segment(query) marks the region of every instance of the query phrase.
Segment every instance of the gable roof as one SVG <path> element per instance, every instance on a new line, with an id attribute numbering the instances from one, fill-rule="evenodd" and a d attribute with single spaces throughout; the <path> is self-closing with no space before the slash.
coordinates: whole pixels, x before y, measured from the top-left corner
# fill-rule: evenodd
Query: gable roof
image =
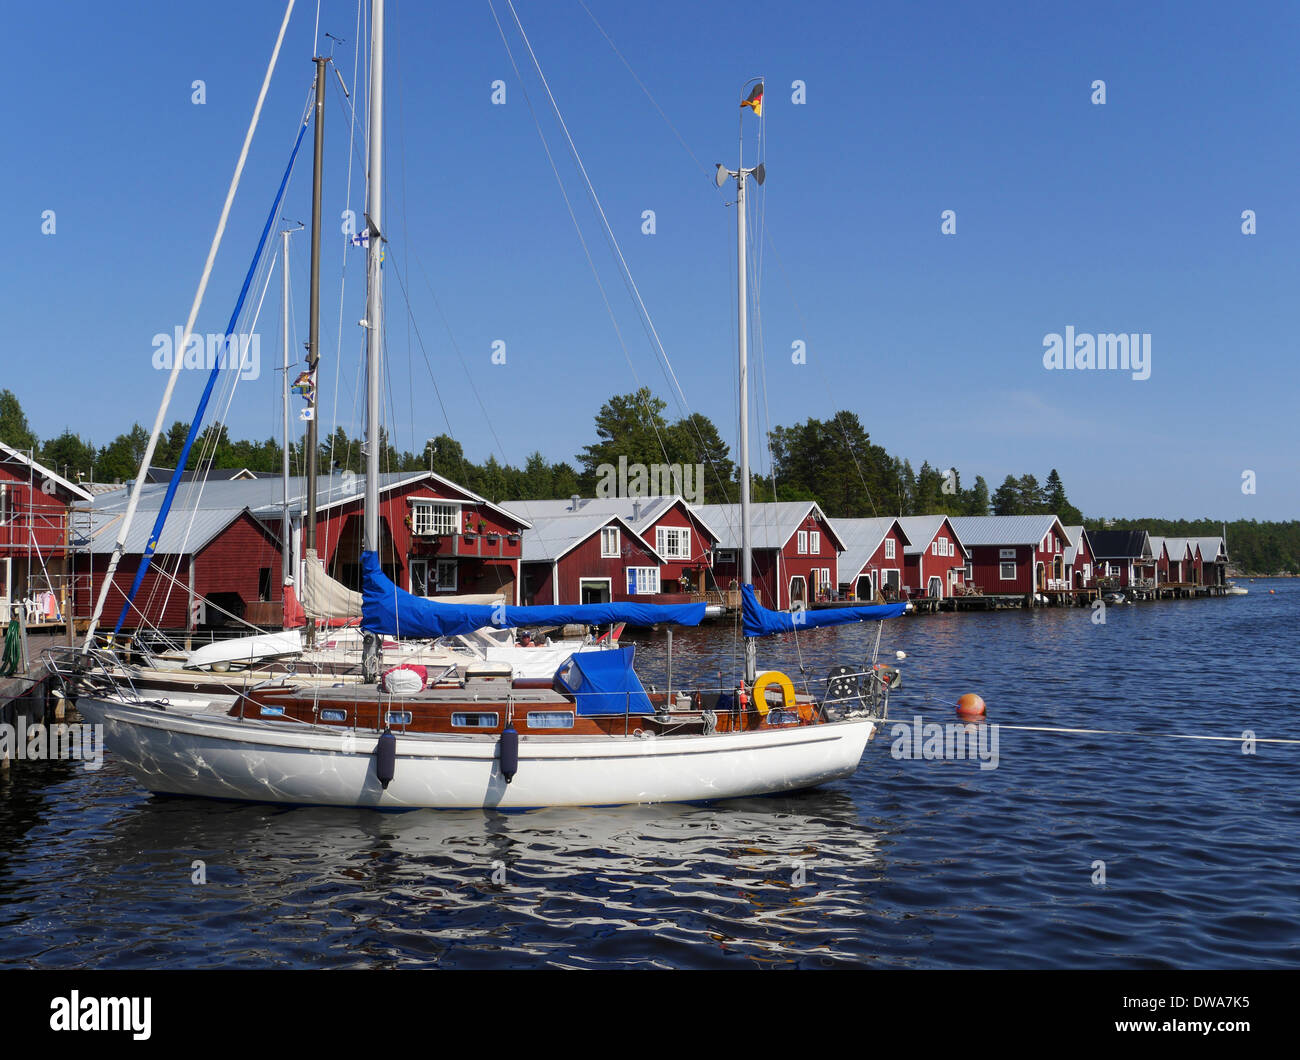
<path id="1" fill-rule="evenodd" d="M 790 540 L 811 512 L 815 512 L 834 540 L 838 551 L 844 550 L 844 542 L 836 527 L 815 502 L 808 501 L 754 503 L 750 507 L 751 549 L 782 549 Z M 740 504 L 712 504 L 693 506 L 693 510 L 714 529 L 718 547 L 732 549 L 740 547 Z"/>
<path id="2" fill-rule="evenodd" d="M 1150 559 L 1153 555 L 1147 530 L 1097 530 L 1086 531 L 1093 556 L 1098 559 Z"/>
<path id="3" fill-rule="evenodd" d="M 284 487 L 280 477 L 239 478 L 210 481 L 185 481 L 178 485 L 169 522 L 185 513 L 196 510 L 236 510 L 246 508 L 257 518 L 278 519 L 282 510 Z M 379 476 L 379 492 L 383 494 L 411 484 L 434 482 L 474 503 L 486 506 L 526 529 L 528 521 L 431 471 L 386 473 Z M 317 476 L 317 511 L 322 512 L 365 498 L 365 475 L 334 475 Z M 167 488 L 167 482 L 146 482 L 141 491 L 137 517 L 151 526 L 161 507 Z M 124 512 L 129 502 L 130 489 L 118 489 L 91 497 L 96 512 L 112 513 Z M 287 481 L 290 512 L 300 518 L 306 509 L 307 478 L 292 477 Z"/>
<path id="4" fill-rule="evenodd" d="M 657 550 L 622 517 L 599 512 L 586 514 L 569 512 L 561 515 L 536 517 L 522 535 L 520 562 L 555 562 L 607 526 L 616 524 L 643 545 L 660 563 L 665 562 Z"/>
<path id="5" fill-rule="evenodd" d="M 838 558 L 837 584 L 846 584 L 855 580 L 892 529 L 897 529 L 905 549 L 910 540 L 898 525 L 899 520 L 892 517 L 841 519 L 836 523 L 844 542 L 844 550 Z M 895 557 L 901 568 L 903 556 Z"/>
<path id="6" fill-rule="evenodd" d="M 641 537 L 648 531 L 675 506 L 680 503 L 689 517 L 694 519 L 709 536 L 716 541 L 717 535 L 698 513 L 696 508 L 678 494 L 640 497 L 578 498 L 576 504 L 573 499 L 515 500 L 503 502 L 503 506 L 530 519 L 554 518 L 567 516 L 604 514 L 608 516 L 619 516 Z"/>
<path id="7" fill-rule="evenodd" d="M 1083 525 L 1069 526 L 1064 527 L 1066 534 L 1067 543 L 1064 553 L 1064 563 L 1068 565 L 1076 564 L 1078 560 L 1078 553 L 1081 546 L 1085 541 Z"/>
<path id="8" fill-rule="evenodd" d="M 925 516 L 900 517 L 897 521 L 908 543 L 904 551 L 908 555 L 920 555 L 926 551 L 940 531 L 945 521 L 949 521 L 951 517 L 944 515 L 929 515 Z M 962 553 L 968 555 L 968 551 L 962 543 L 954 525 L 952 532 Z"/>
<path id="9" fill-rule="evenodd" d="M 92 494 L 83 487 L 72 482 L 47 468 L 25 453 L 0 442 L 0 459 L 5 458 L 11 459 L 31 468 L 42 476 L 52 481 L 76 497 L 88 501 L 93 499 Z"/>
<path id="10" fill-rule="evenodd" d="M 1194 555 L 1195 547 L 1192 539 L 1184 537 L 1165 537 L 1164 542 L 1171 562 L 1180 562 L 1189 558 L 1187 554 L 1190 548 Z"/>
<path id="11" fill-rule="evenodd" d="M 1223 537 L 1194 537 L 1189 539 L 1190 543 L 1200 551 L 1203 562 L 1215 562 L 1221 559 L 1225 562 L 1228 558 L 1226 547 Z"/>
<path id="12" fill-rule="evenodd" d="M 966 547 L 977 546 L 1037 546 L 1054 527 L 1060 527 L 1062 534 L 1068 538 L 1061 523 L 1055 515 L 1023 515 L 1019 516 L 952 516 L 950 521 L 959 539 Z"/>
<path id="13" fill-rule="evenodd" d="M 202 550 L 249 509 L 244 508 L 204 508 L 183 512 L 178 511 L 165 524 L 155 551 L 157 555 L 194 555 Z M 91 515 L 88 543 L 89 551 L 95 555 L 111 554 L 115 549 L 125 512 L 94 511 Z M 148 544 L 156 515 L 156 508 L 152 514 L 139 510 L 124 543 L 124 555 L 141 555 Z M 280 536 L 266 528 L 278 542 Z"/>

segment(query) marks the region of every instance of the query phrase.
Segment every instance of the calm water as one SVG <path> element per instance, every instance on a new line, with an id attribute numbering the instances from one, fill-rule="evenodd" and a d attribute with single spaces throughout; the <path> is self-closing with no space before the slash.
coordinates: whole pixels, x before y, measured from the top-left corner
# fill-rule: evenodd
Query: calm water
<path id="1" fill-rule="evenodd" d="M 978 691 L 999 728 L 997 769 L 971 761 L 894 759 L 888 731 L 869 746 L 857 776 L 809 794 L 699 806 L 496 813 L 294 810 L 149 797 L 109 760 L 97 774 L 66 763 L 22 763 L 0 782 L 0 966 L 64 968 L 445 967 L 1293 967 L 1300 964 L 1300 745 L 1261 744 L 1248 756 L 1239 743 L 1018 731 L 1012 725 L 1298 738 L 1300 582 L 1260 580 L 1246 597 L 1111 608 L 1103 626 L 1082 609 L 918 617 L 887 626 L 881 649 L 906 651 L 905 685 L 892 704 L 893 721 L 950 721 L 956 696 Z M 760 663 L 820 677 L 836 661 L 860 662 L 869 631 L 844 627 L 766 645 Z M 728 628 L 675 636 L 675 684 L 712 675 L 737 647 Z M 663 684 L 663 638 L 641 641 L 642 675 Z M 192 883 L 194 861 L 206 864 L 206 884 Z"/>

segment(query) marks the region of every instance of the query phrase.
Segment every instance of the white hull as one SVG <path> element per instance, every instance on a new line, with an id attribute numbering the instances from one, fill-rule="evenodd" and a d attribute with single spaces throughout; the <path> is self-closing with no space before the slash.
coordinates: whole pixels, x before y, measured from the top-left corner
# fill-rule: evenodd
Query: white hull
<path id="1" fill-rule="evenodd" d="M 171 710 L 86 696 L 77 705 L 89 722 L 103 724 L 107 746 L 143 786 L 153 792 L 252 801 L 390 809 L 582 806 L 715 800 L 804 789 L 854 774 L 877 721 L 859 720 L 749 732 L 669 737 L 567 736 L 521 737 L 517 776 L 507 785 L 499 770 L 495 735 L 398 735 L 395 775 L 385 790 L 376 777 L 376 735 L 278 722 L 241 721 L 213 713 Z"/>

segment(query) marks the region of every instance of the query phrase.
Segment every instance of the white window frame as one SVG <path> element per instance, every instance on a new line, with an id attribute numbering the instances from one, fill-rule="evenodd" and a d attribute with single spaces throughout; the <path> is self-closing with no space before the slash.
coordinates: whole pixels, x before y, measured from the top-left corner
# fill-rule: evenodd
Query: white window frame
<path id="1" fill-rule="evenodd" d="M 1016 548 L 1001 548 L 999 551 L 999 560 L 1010 560 L 1014 561 L 1016 558 Z"/>
<path id="2" fill-rule="evenodd" d="M 660 569 L 656 567 L 634 567 L 630 566 L 625 569 L 628 577 L 628 595 L 651 595 L 660 593 Z"/>
<path id="3" fill-rule="evenodd" d="M 931 549 L 931 555 L 937 557 L 942 555 L 940 542 L 937 538 L 932 544 Z"/>
<path id="4" fill-rule="evenodd" d="M 459 564 L 456 559 L 444 558 L 438 558 L 435 563 L 434 574 L 434 593 L 447 592 L 456 593 L 458 584 L 458 572 Z M 448 569 L 451 573 L 450 584 L 444 582 L 444 573 Z"/>
<path id="5" fill-rule="evenodd" d="M 601 558 L 618 558 L 621 554 L 621 532 L 619 527 L 606 527 L 601 528 Z M 612 546 L 608 543 L 612 540 Z"/>
<path id="6" fill-rule="evenodd" d="M 808 532 L 805 530 L 799 530 L 797 533 L 797 553 L 805 556 L 808 552 Z"/>
<path id="7" fill-rule="evenodd" d="M 815 555 L 820 555 L 820 540 L 821 536 L 820 531 L 809 531 L 809 553 Z"/>
<path id="8" fill-rule="evenodd" d="M 896 554 L 895 541 L 891 538 L 886 538 L 885 543 L 885 559 L 892 560 L 896 558 Z"/>
<path id="9" fill-rule="evenodd" d="M 1013 560 L 1000 560 L 999 576 L 1001 581 L 1016 580 L 1017 576 L 1017 563 Z M 1007 574 L 1007 568 L 1010 568 L 1011 573 Z"/>
<path id="10" fill-rule="evenodd" d="M 733 548 L 717 548 L 714 553 L 714 564 L 721 566 L 734 566 L 737 562 L 737 556 L 738 550 Z"/>
<path id="11" fill-rule="evenodd" d="M 408 564 L 408 591 L 417 596 L 426 597 L 429 584 L 429 560 L 422 558 L 412 558 Z M 417 592 L 415 572 L 417 568 L 423 569 L 423 585 L 425 592 Z"/>
<path id="12" fill-rule="evenodd" d="M 968 585 L 974 584 L 974 563 L 973 559 L 967 559 L 964 569 L 965 575 L 965 580 Z"/>
<path id="13" fill-rule="evenodd" d="M 411 509 L 412 533 L 417 536 L 440 535 L 453 535 L 459 533 L 461 528 L 461 505 L 456 502 L 430 498 L 410 498 Z"/>
<path id="14" fill-rule="evenodd" d="M 689 528 L 670 526 L 661 526 L 656 528 L 656 549 L 663 558 L 687 560 L 691 559 L 691 534 Z"/>

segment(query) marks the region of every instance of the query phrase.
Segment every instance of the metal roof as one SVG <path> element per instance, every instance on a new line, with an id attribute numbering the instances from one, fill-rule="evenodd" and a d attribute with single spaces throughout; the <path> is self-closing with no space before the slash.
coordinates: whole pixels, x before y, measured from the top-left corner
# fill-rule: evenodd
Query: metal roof
<path id="1" fill-rule="evenodd" d="M 555 562 L 604 527 L 615 524 L 641 542 L 661 564 L 663 559 L 652 545 L 634 529 L 622 517 L 601 512 L 587 513 L 570 513 L 551 516 L 534 516 L 528 529 L 523 532 L 521 547 L 521 562 Z"/>
<path id="2" fill-rule="evenodd" d="M 1087 531 L 1090 548 L 1095 559 L 1138 559 L 1151 558 L 1153 554 L 1147 532 L 1143 530 L 1099 530 Z"/>
<path id="3" fill-rule="evenodd" d="M 1193 539 L 1182 537 L 1175 537 L 1169 536 L 1164 538 L 1165 545 L 1171 562 L 1180 562 L 1186 559 L 1189 547 L 1194 549 Z"/>
<path id="4" fill-rule="evenodd" d="M 193 554 L 203 549 L 248 508 L 203 508 L 186 511 L 174 511 L 164 527 L 156 550 L 157 554 L 174 555 Z M 124 515 L 122 511 L 106 512 L 97 510 L 92 513 L 88 547 L 92 554 L 111 554 L 115 547 Z M 157 513 L 156 506 L 153 511 L 137 510 L 136 516 L 126 540 L 124 552 L 128 555 L 141 555 L 147 546 Z"/>
<path id="5" fill-rule="evenodd" d="M 845 546 L 838 558 L 837 584 L 846 584 L 855 580 L 890 531 L 899 521 L 891 516 L 874 518 L 840 519 L 836 524 Z M 904 557 L 900 554 L 896 558 L 900 571 Z M 909 539 L 903 534 L 904 548 Z"/>
<path id="6" fill-rule="evenodd" d="M 897 520 L 901 529 L 909 543 L 904 552 L 909 555 L 919 555 L 926 552 L 943 525 L 944 521 L 950 518 L 945 515 L 928 515 L 925 516 L 902 517 Z M 955 543 L 965 553 L 965 549 L 959 537 Z M 956 535 L 955 526 L 952 532 Z"/>
<path id="7" fill-rule="evenodd" d="M 1024 515 L 1020 516 L 952 516 L 950 521 L 961 542 L 968 548 L 974 546 L 1004 546 L 1037 545 L 1060 520 L 1054 515 Z"/>
<path id="8" fill-rule="evenodd" d="M 755 549 L 782 549 L 812 510 L 816 511 L 824 521 L 840 552 L 843 548 L 843 541 L 838 529 L 838 523 L 832 523 L 815 502 L 808 501 L 752 503 L 750 511 L 750 548 Z M 714 531 L 719 548 L 740 548 L 740 504 L 693 505 L 692 510 Z"/>
<path id="9" fill-rule="evenodd" d="M 183 482 L 178 485 L 169 522 L 183 513 L 195 510 L 226 510 L 247 508 L 260 518 L 279 518 L 283 505 L 284 485 L 279 477 Z M 337 473 L 317 477 L 317 510 L 321 511 L 364 498 L 366 476 L 348 473 Z M 379 476 L 379 489 L 382 494 L 403 485 L 427 481 L 439 483 L 462 495 L 472 502 L 482 504 L 527 527 L 527 520 L 432 472 L 387 472 Z M 141 491 L 137 515 L 151 525 L 160 508 L 167 489 L 166 482 L 146 482 Z M 93 497 L 95 512 L 124 513 L 129 501 L 130 488 L 122 488 Z M 291 515 L 301 517 L 306 507 L 307 478 L 299 476 L 288 478 L 288 496 Z"/>
<path id="10" fill-rule="evenodd" d="M 1064 563 L 1071 566 L 1077 562 L 1079 547 L 1083 539 L 1084 527 L 1080 526 L 1064 526 L 1067 543 L 1064 552 Z"/>
<path id="11" fill-rule="evenodd" d="M 643 535 L 678 502 L 682 502 L 689 514 L 696 518 L 710 535 L 716 538 L 716 534 L 697 513 L 696 508 L 679 495 L 658 495 L 642 497 L 577 498 L 576 505 L 573 499 L 515 500 L 502 502 L 505 508 L 531 520 L 579 515 L 593 515 L 620 516 L 639 535 Z"/>
<path id="12" fill-rule="evenodd" d="M 1195 537 L 1188 539 L 1193 547 L 1199 549 L 1203 562 L 1213 562 L 1217 561 L 1221 552 L 1224 560 L 1228 558 L 1225 541 L 1222 537 L 1210 536 L 1212 537 Z"/>

